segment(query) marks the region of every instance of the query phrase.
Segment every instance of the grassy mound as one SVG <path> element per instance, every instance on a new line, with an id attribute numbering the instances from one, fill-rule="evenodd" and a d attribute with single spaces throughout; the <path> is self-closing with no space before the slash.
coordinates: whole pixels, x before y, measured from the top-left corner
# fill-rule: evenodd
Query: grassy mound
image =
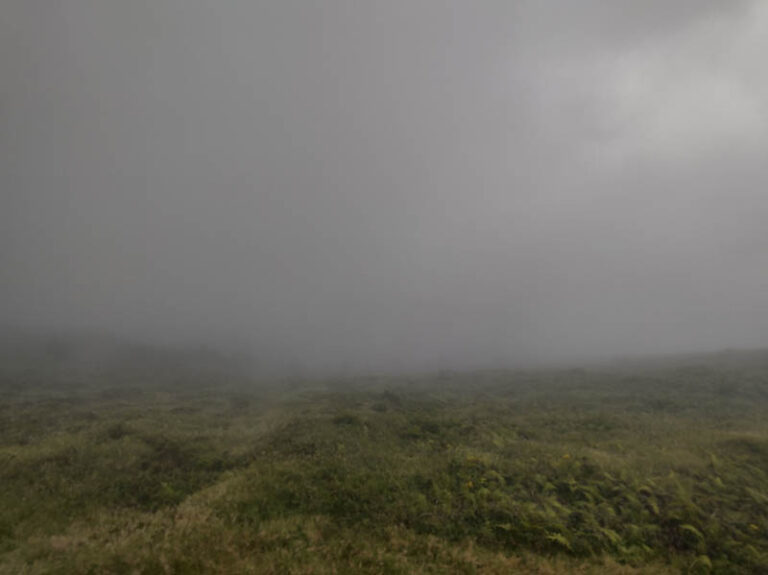
<path id="1" fill-rule="evenodd" d="M 371 378 L 340 382 L 261 384 L 223 375 L 159 373 L 156 378 L 28 367 L 3 370 L 0 387 L 0 573 L 192 573 L 196 572 L 311 573 L 498 573 L 519 572 L 542 573 L 766 573 L 768 563 L 768 372 L 762 364 L 685 366 L 663 365 L 588 371 L 485 372 L 412 378 Z"/>

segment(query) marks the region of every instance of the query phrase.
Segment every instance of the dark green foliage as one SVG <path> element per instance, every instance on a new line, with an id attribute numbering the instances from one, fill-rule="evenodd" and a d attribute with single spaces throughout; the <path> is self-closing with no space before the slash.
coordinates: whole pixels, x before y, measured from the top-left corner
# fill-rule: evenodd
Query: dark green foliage
<path id="1" fill-rule="evenodd" d="M 360 425 L 361 421 L 359 417 L 353 414 L 347 413 L 337 415 L 332 421 L 337 425 Z"/>
<path id="2" fill-rule="evenodd" d="M 0 562 L 36 556 L 29 542 L 44 537 L 59 537 L 102 513 L 143 513 L 166 518 L 212 489 L 216 495 L 199 503 L 206 519 L 228 535 L 233 554 L 262 553 L 302 553 L 313 545 L 308 518 L 325 518 L 338 532 L 325 528 L 323 538 L 351 532 L 368 541 L 383 541 L 399 528 L 418 540 L 436 540 L 458 547 L 469 541 L 493 553 L 569 557 L 582 562 L 611 557 L 625 566 L 666 565 L 691 573 L 768 573 L 768 373 L 756 367 L 746 369 L 705 367 L 624 371 L 490 372 L 363 384 L 352 382 L 279 388 L 194 384 L 187 388 L 174 376 L 168 385 L 118 384 L 32 377 L 48 384 L 22 387 L 5 374 L 0 409 Z M 205 550 L 176 557 L 170 571 L 200 571 L 205 564 Z M 102 572 L 132 572 L 136 564 L 118 555 L 96 559 Z M 168 570 L 170 564 L 150 555 L 140 568 L 145 572 Z M 398 563 L 368 558 L 357 563 L 380 573 Z M 270 539 L 258 540 L 270 528 L 294 520 L 297 526 Z M 352 547 L 335 549 L 339 557 L 353 557 Z"/>

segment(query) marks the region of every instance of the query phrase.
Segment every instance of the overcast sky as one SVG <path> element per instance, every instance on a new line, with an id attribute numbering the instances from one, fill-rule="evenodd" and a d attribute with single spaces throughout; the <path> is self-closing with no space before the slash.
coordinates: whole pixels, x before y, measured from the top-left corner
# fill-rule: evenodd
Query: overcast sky
<path id="1" fill-rule="evenodd" d="M 265 358 L 315 368 L 398 369 L 492 365 L 602 355 L 768 346 L 768 2 L 707 0 L 414 1 L 102 0 L 5 0 L 0 8 L 0 324 L 48 329 L 84 329 L 171 341 L 249 345 Z"/>

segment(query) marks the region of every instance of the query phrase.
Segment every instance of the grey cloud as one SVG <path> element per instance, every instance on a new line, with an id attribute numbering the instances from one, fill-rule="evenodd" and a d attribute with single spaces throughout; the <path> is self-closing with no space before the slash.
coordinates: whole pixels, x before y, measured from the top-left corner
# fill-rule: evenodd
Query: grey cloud
<path id="1" fill-rule="evenodd" d="M 0 25 L 0 226 L 0 321 L 9 324 L 106 330 L 143 338 L 240 343 L 275 361 L 315 368 L 396 369 L 485 365 L 622 353 L 765 345 L 768 245 L 765 159 L 767 83 L 760 72 L 768 13 L 758 2 L 350 2 L 66 1 L 42 4 L 11 0 Z"/>

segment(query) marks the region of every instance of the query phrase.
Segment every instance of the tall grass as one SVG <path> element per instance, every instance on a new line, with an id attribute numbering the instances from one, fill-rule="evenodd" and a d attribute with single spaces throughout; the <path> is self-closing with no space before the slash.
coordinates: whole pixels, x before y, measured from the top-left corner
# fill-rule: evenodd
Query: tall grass
<path id="1" fill-rule="evenodd" d="M 417 572 L 767 573 L 768 566 L 768 372 L 762 364 L 667 366 L 523 372 L 482 372 L 413 378 L 379 378 L 269 386 L 224 374 L 137 371 L 138 377 L 103 372 L 75 373 L 46 365 L 6 366 L 0 376 L 0 573 L 350 572 L 407 573 Z"/>

